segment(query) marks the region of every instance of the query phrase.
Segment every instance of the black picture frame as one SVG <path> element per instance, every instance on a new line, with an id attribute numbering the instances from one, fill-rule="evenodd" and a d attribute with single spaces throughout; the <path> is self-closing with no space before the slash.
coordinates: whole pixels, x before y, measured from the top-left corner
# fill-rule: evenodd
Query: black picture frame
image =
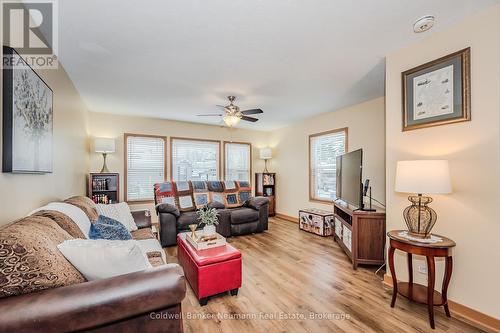
<path id="1" fill-rule="evenodd" d="M 3 83 L 2 96 L 3 117 L 2 128 L 2 172 L 7 173 L 33 173 L 37 174 L 52 173 L 53 169 L 52 145 L 53 141 L 53 91 L 45 82 L 24 60 L 12 47 L 3 46 L 3 62 L 2 79 Z M 26 84 L 21 88 L 30 93 L 23 96 L 29 96 L 22 101 L 16 96 L 15 81 L 20 75 Z M 22 105 L 26 105 L 35 99 L 43 102 L 36 113 L 32 107 L 22 109 Z M 37 144 L 30 145 L 28 140 L 35 140 Z M 23 138 L 23 142 L 15 142 L 16 138 Z M 32 158 L 32 166 L 28 165 Z M 24 131 L 22 135 L 18 131 Z"/>
<path id="2" fill-rule="evenodd" d="M 471 121 L 470 102 L 471 89 L 470 86 L 470 47 L 459 51 L 408 70 L 402 73 L 402 93 L 403 97 L 402 110 L 402 130 L 406 131 L 467 121 Z M 415 100 L 416 98 L 414 88 L 416 80 L 426 75 L 430 77 L 435 73 L 446 68 L 453 79 L 442 81 L 443 84 L 447 84 L 451 89 L 446 89 L 450 94 L 452 102 L 442 106 L 443 109 L 447 107 L 452 112 L 439 114 L 439 112 L 434 115 L 432 113 L 427 116 L 422 116 L 417 113 L 419 120 L 415 115 Z M 440 96 L 433 87 L 437 86 L 435 83 L 433 86 L 429 85 L 429 90 L 424 93 L 424 97 L 419 97 L 427 103 L 433 104 Z M 423 104 L 417 100 L 417 108 Z"/>

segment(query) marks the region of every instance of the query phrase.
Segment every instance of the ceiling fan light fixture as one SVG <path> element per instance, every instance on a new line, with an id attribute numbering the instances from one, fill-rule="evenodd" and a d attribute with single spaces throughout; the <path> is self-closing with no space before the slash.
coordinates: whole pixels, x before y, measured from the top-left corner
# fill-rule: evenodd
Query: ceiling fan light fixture
<path id="1" fill-rule="evenodd" d="M 223 118 L 224 121 L 227 126 L 232 127 L 237 125 L 241 119 L 241 117 L 239 117 L 236 115 L 228 115 L 230 114 L 226 115 Z"/>

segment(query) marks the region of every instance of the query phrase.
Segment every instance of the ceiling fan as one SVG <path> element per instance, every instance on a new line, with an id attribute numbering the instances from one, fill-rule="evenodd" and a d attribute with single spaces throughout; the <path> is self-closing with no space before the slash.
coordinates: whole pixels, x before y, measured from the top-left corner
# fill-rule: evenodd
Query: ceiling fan
<path id="1" fill-rule="evenodd" d="M 229 100 L 230 104 L 225 106 L 219 105 L 216 106 L 220 107 L 224 109 L 224 113 L 205 114 L 201 114 L 197 116 L 215 116 L 222 117 L 227 126 L 232 127 L 238 124 L 240 120 L 255 122 L 259 120 L 259 119 L 253 117 L 249 117 L 248 115 L 259 114 L 263 113 L 263 110 L 259 109 L 253 109 L 245 110 L 241 111 L 239 107 L 233 104 L 236 98 L 235 96 L 227 96 L 228 100 Z"/>

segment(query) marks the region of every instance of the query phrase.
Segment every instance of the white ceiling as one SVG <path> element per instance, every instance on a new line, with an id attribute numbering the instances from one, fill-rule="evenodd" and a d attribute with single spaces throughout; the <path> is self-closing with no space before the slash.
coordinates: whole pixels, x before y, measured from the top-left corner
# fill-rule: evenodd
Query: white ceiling
<path id="1" fill-rule="evenodd" d="M 91 111 L 153 117 L 216 124 L 221 121 L 217 118 L 199 118 L 196 114 L 217 112 L 216 104 L 226 104 L 225 96 L 231 94 L 238 96 L 237 103 L 242 109 L 261 107 L 265 112 L 257 123 L 241 122 L 240 126 L 260 130 L 271 130 L 308 117 L 384 95 L 384 56 L 392 51 L 438 31 L 471 14 L 498 1 L 492 0 L 355 0 L 259 0 L 151 0 L 147 1 L 101 0 L 59 0 L 59 58 Z M 417 35 L 412 32 L 412 23 L 425 14 L 436 15 L 437 23 L 431 31 Z"/>

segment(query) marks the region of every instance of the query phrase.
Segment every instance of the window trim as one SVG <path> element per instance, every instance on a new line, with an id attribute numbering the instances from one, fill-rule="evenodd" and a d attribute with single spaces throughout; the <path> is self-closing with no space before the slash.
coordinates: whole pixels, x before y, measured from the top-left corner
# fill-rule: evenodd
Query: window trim
<path id="1" fill-rule="evenodd" d="M 249 147 L 250 157 L 250 161 L 249 176 L 248 178 L 250 183 L 252 183 L 253 162 L 252 148 L 252 144 L 249 142 L 229 141 L 223 141 L 223 148 L 222 148 L 224 157 L 223 155 L 224 160 L 222 173 L 223 177 L 222 179 L 225 180 L 226 174 L 226 161 L 227 163 L 226 154 L 226 144 L 233 144 L 248 145 Z"/>
<path id="2" fill-rule="evenodd" d="M 344 149 L 346 154 L 348 151 L 348 127 L 342 127 L 344 128 L 339 128 L 331 130 L 313 134 L 309 135 L 309 152 L 308 156 L 309 180 L 309 202 L 314 202 L 332 204 L 333 200 L 322 199 L 314 197 L 313 190 L 314 183 L 313 182 L 313 178 L 311 164 L 312 164 L 311 153 L 311 148 L 312 139 L 316 137 L 335 133 L 344 132 L 345 134 L 345 147 Z"/>
<path id="3" fill-rule="evenodd" d="M 170 151 L 171 153 L 169 159 L 170 172 L 169 175 L 171 182 L 173 179 L 173 144 L 174 140 L 194 141 L 213 142 L 217 143 L 218 145 L 218 149 L 219 151 L 217 165 L 218 163 L 217 177 L 218 181 L 219 179 L 220 181 L 222 172 L 221 173 L 222 164 L 221 166 L 222 155 L 221 146 L 221 142 L 220 140 L 208 139 L 194 138 L 184 137 L 170 137 Z"/>
<path id="4" fill-rule="evenodd" d="M 167 164 L 167 154 L 168 150 L 167 145 L 167 136 L 152 135 L 146 134 L 124 133 L 124 194 L 125 202 L 133 204 L 140 204 L 153 203 L 155 199 L 147 200 L 128 200 L 128 186 L 127 182 L 128 178 L 128 163 L 127 159 L 128 155 L 128 146 L 127 142 L 129 137 L 135 137 L 158 138 L 164 140 L 164 181 L 167 181 L 167 173 L 168 169 Z"/>

